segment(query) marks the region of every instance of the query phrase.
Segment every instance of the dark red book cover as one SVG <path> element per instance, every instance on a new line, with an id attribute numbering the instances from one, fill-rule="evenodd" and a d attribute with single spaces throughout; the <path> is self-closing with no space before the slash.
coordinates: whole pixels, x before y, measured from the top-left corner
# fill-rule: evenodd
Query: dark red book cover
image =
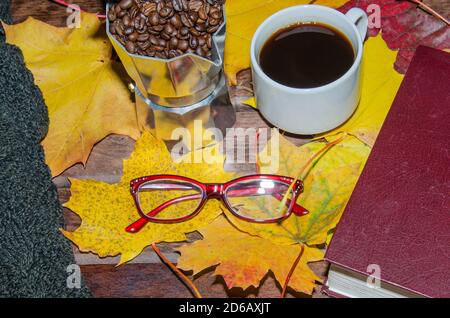
<path id="1" fill-rule="evenodd" d="M 338 226 L 325 256 L 328 261 L 365 275 L 369 264 L 378 264 L 381 269 L 381 280 L 428 297 L 450 297 L 450 93 L 450 54 L 426 47 L 419 47 L 403 81 L 363 171 Z"/>

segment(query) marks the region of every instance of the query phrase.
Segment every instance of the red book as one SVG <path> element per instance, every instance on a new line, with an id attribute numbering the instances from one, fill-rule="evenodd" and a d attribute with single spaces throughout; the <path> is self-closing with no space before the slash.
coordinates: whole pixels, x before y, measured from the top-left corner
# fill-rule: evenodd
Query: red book
<path id="1" fill-rule="evenodd" d="M 407 72 L 361 176 L 350 199 L 325 256 L 331 264 L 328 279 L 324 288 L 325 292 L 335 296 L 356 297 L 450 297 L 450 76 L 450 54 L 426 47 L 419 47 Z M 381 283 L 378 288 L 372 276 L 369 280 L 371 284 L 366 284 L 369 274 L 380 274 Z"/>

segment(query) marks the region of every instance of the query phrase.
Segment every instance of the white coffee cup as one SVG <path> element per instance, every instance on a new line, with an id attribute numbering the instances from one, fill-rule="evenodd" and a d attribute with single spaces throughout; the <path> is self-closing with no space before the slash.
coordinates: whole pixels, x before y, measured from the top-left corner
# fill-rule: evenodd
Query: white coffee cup
<path id="1" fill-rule="evenodd" d="M 251 45 L 251 61 L 254 91 L 258 108 L 263 116 L 273 125 L 291 133 L 308 135 L 325 132 L 337 127 L 346 121 L 355 110 L 359 102 L 361 94 L 361 65 L 363 50 L 363 42 L 367 31 L 368 21 L 366 13 L 358 8 L 352 8 L 345 15 L 338 11 L 324 6 L 316 5 L 301 5 L 287 8 L 276 13 L 264 21 L 259 27 L 253 37 Z M 350 69 L 338 79 L 326 85 L 313 88 L 303 89 L 288 87 L 273 80 L 264 73 L 259 63 L 259 57 L 261 49 L 269 38 L 280 29 L 301 22 L 317 22 L 332 26 L 342 32 L 352 44 L 355 54 L 355 60 Z"/>

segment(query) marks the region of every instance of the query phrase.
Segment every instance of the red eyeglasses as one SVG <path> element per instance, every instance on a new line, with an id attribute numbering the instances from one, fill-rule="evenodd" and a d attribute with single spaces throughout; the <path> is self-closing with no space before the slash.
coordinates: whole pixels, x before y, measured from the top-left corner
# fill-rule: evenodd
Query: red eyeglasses
<path id="1" fill-rule="evenodd" d="M 308 213 L 306 209 L 295 203 L 303 189 L 303 182 L 298 180 L 290 187 L 295 179 L 289 177 L 273 175 L 254 175 L 241 177 L 225 183 L 213 184 L 199 182 L 189 178 L 172 175 L 156 175 L 137 178 L 130 182 L 130 190 L 141 218 L 126 228 L 126 232 L 137 233 L 147 222 L 170 223 L 186 221 L 198 214 L 209 198 L 214 198 L 222 201 L 229 211 L 237 217 L 246 221 L 260 223 L 270 223 L 282 221 L 293 213 L 298 216 L 302 216 Z M 286 197 L 285 205 L 279 204 Z"/>

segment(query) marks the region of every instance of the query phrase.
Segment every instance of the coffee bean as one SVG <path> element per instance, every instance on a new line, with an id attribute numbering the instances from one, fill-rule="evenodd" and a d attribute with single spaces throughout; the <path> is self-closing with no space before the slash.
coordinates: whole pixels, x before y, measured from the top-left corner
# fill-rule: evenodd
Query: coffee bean
<path id="1" fill-rule="evenodd" d="M 133 4 L 133 0 L 123 0 L 119 2 L 119 6 L 123 9 L 125 10 L 129 9 L 132 5 Z"/>
<path id="2" fill-rule="evenodd" d="M 138 47 L 142 49 L 140 50 L 146 51 L 149 46 L 150 48 L 150 42 L 146 41 L 147 42 L 137 42 Z"/>
<path id="3" fill-rule="evenodd" d="M 159 16 L 157 12 L 152 12 L 149 17 L 149 22 L 150 20 L 151 25 L 155 26 L 159 24 Z"/>
<path id="4" fill-rule="evenodd" d="M 165 3 L 163 1 L 159 1 L 161 2 L 157 3 L 157 9 L 158 15 L 165 6 Z"/>
<path id="5" fill-rule="evenodd" d="M 178 40 L 178 49 L 182 50 L 183 52 L 187 50 L 189 46 L 189 45 L 188 41 L 184 40 L 180 40 L 179 42 Z"/>
<path id="6" fill-rule="evenodd" d="M 127 27 L 124 29 L 124 34 L 126 35 L 130 35 L 134 32 L 134 28 L 131 26 Z"/>
<path id="7" fill-rule="evenodd" d="M 168 34 L 164 32 L 163 32 L 161 33 L 160 34 L 161 38 L 167 41 L 169 41 L 171 38 L 172 37 Z"/>
<path id="8" fill-rule="evenodd" d="M 206 40 L 205 37 L 202 37 L 198 38 L 199 44 L 198 42 L 199 46 L 203 46 L 206 44 Z"/>
<path id="9" fill-rule="evenodd" d="M 190 36 L 189 34 L 184 36 L 181 35 L 177 35 L 177 38 L 180 40 L 187 40 L 191 37 Z"/>
<path id="10" fill-rule="evenodd" d="M 152 35 L 151 34 L 149 38 L 150 40 L 150 41 L 153 45 L 157 45 L 159 44 L 159 40 L 156 36 Z"/>
<path id="11" fill-rule="evenodd" d="M 222 18 L 222 12 L 221 14 L 220 10 L 214 10 L 216 11 L 211 11 L 209 15 L 210 17 L 218 20 Z"/>
<path id="12" fill-rule="evenodd" d="M 129 42 L 126 42 L 125 46 L 128 52 L 133 53 L 131 54 L 135 53 L 136 48 L 135 44 L 131 41 L 127 41 Z"/>
<path id="13" fill-rule="evenodd" d="M 120 23 L 116 23 L 115 28 L 116 32 L 118 35 L 123 36 L 124 34 L 123 30 L 124 32 L 123 25 Z M 114 22 L 118 22 L 117 20 Z"/>
<path id="14" fill-rule="evenodd" d="M 115 22 L 113 21 L 117 18 L 116 13 L 114 10 L 110 9 L 108 12 L 108 18 L 110 22 Z"/>
<path id="15" fill-rule="evenodd" d="M 208 15 L 210 11 L 211 6 L 207 3 L 205 3 L 204 5 L 204 9 L 207 16 Z"/>
<path id="16" fill-rule="evenodd" d="M 197 0 L 191 0 L 189 3 L 189 10 L 198 11 L 199 11 L 199 10 L 202 6 L 203 5 L 203 1 Z"/>
<path id="17" fill-rule="evenodd" d="M 208 21 L 209 25 L 211 26 L 215 26 L 219 24 L 220 23 L 220 19 L 212 18 L 211 17 Z"/>
<path id="18" fill-rule="evenodd" d="M 172 0 L 172 4 L 173 8 L 176 12 L 181 12 L 183 10 L 183 6 L 181 1 L 179 0 Z"/>
<path id="19" fill-rule="evenodd" d="M 148 32 L 148 29 L 146 25 L 144 24 L 143 28 L 135 30 L 140 34 L 143 34 Z"/>
<path id="20" fill-rule="evenodd" d="M 176 37 L 173 37 L 170 39 L 169 46 L 171 49 L 176 49 L 178 46 L 178 39 Z"/>
<path id="21" fill-rule="evenodd" d="M 172 58 L 187 53 L 193 53 L 207 58 L 211 58 L 212 36 L 218 30 L 224 19 L 222 9 L 224 0 L 119 0 L 117 4 L 111 6 L 107 14 L 109 22 L 109 31 L 119 42 L 123 44 L 130 53 L 161 58 Z"/>
<path id="22" fill-rule="evenodd" d="M 128 37 L 129 40 L 133 42 L 135 42 L 138 38 L 139 34 L 136 32 L 132 32 L 134 33 L 131 33 Z"/>
<path id="23" fill-rule="evenodd" d="M 129 15 L 125 15 L 122 20 L 122 21 L 124 25 L 124 26 L 128 26 L 130 25 L 132 21 L 130 16 Z"/>
<path id="24" fill-rule="evenodd" d="M 207 29 L 207 32 L 213 34 L 211 33 L 215 33 L 219 28 L 219 25 L 214 25 L 216 26 L 212 26 Z"/>
<path id="25" fill-rule="evenodd" d="M 116 36 L 116 40 L 117 38 L 119 42 L 123 45 L 125 45 L 126 41 L 126 39 L 122 36 Z"/>
<path id="26" fill-rule="evenodd" d="M 180 14 L 181 21 L 183 25 L 189 28 L 193 26 L 193 24 L 191 20 L 185 15 L 187 14 Z"/>
<path id="27" fill-rule="evenodd" d="M 133 6 L 130 10 L 129 8 L 129 14 L 132 19 L 134 19 L 137 15 L 139 12 L 139 8 L 137 6 Z"/>
<path id="28" fill-rule="evenodd" d="M 185 27 L 183 27 L 181 28 L 179 33 L 183 36 L 188 35 L 189 33 L 189 28 Z"/>
<path id="29" fill-rule="evenodd" d="M 197 21 L 199 17 L 198 13 L 194 11 L 190 11 L 189 14 L 189 19 L 195 24 Z"/>
<path id="30" fill-rule="evenodd" d="M 166 59 L 168 57 L 162 52 L 156 52 L 155 57 L 162 59 Z"/>
<path id="31" fill-rule="evenodd" d="M 163 39 L 159 39 L 159 44 L 158 45 L 162 47 L 166 47 L 167 43 L 167 41 Z"/>
<path id="32" fill-rule="evenodd" d="M 141 11 L 145 16 L 149 16 L 152 12 L 156 12 L 156 3 L 151 2 L 148 2 L 144 3 L 142 8 Z"/>
<path id="33" fill-rule="evenodd" d="M 179 29 L 182 25 L 181 19 L 179 15 L 178 14 L 174 15 L 170 20 L 170 22 L 175 28 Z"/>
<path id="34" fill-rule="evenodd" d="M 186 0 L 181 0 L 182 6 L 184 11 L 187 11 L 189 9 L 188 5 L 188 1 Z"/>
<path id="35" fill-rule="evenodd" d="M 180 39 L 186 40 L 188 39 L 190 35 L 189 33 L 189 29 L 187 27 L 183 27 L 183 29 L 182 27 L 178 33 L 177 38 Z"/>
<path id="36" fill-rule="evenodd" d="M 116 32 L 115 27 L 113 23 L 110 23 L 109 26 L 109 32 L 114 35 L 115 33 L 116 35 Z"/>
<path id="37" fill-rule="evenodd" d="M 195 29 L 200 32 L 205 32 L 206 30 L 206 24 L 204 23 L 198 23 L 195 25 Z"/>
<path id="38" fill-rule="evenodd" d="M 203 20 L 207 20 L 208 18 L 208 16 L 206 12 L 205 7 L 203 4 L 200 9 L 198 11 L 199 18 Z"/>
<path id="39" fill-rule="evenodd" d="M 166 24 L 164 27 L 164 32 L 170 35 L 171 34 L 174 32 L 175 28 L 170 24 Z"/>
<path id="40" fill-rule="evenodd" d="M 146 34 L 141 34 L 137 36 L 137 41 L 142 42 L 144 42 L 148 41 L 148 40 L 150 36 L 147 32 Z"/>
<path id="41" fill-rule="evenodd" d="M 137 30 L 141 30 L 145 27 L 146 27 L 145 19 L 144 19 L 140 17 L 136 17 L 134 21 L 134 26 Z"/>
<path id="42" fill-rule="evenodd" d="M 178 56 L 179 55 L 177 51 L 175 50 L 170 50 L 168 56 L 170 58 L 174 58 Z"/>
<path id="43" fill-rule="evenodd" d="M 192 35 L 196 36 L 200 36 L 201 33 L 198 31 L 193 27 L 189 29 L 189 31 Z"/>
<path id="44" fill-rule="evenodd" d="M 164 7 L 159 13 L 160 16 L 163 17 L 169 17 L 172 12 L 172 9 L 168 8 L 169 7 Z"/>
<path id="45" fill-rule="evenodd" d="M 149 28 L 148 31 L 150 34 L 154 35 L 158 35 L 161 33 L 155 30 L 152 29 L 154 28 Z"/>
<path id="46" fill-rule="evenodd" d="M 196 49 L 198 46 L 199 41 L 198 40 L 196 37 L 191 37 L 189 41 L 189 45 L 192 49 Z"/>
<path id="47" fill-rule="evenodd" d="M 203 51 L 202 47 L 198 47 L 195 52 L 196 54 L 200 56 L 204 56 L 205 54 L 204 49 Z"/>

